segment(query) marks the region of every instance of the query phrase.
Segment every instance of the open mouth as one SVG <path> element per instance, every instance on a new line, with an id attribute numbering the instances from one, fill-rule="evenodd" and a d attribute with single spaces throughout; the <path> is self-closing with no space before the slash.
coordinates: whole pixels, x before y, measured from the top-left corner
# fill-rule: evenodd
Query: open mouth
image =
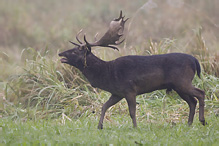
<path id="1" fill-rule="evenodd" d="M 59 56 L 62 57 L 60 60 L 62 63 L 67 63 L 68 61 L 68 60 L 63 53 L 59 53 Z"/>
<path id="2" fill-rule="evenodd" d="M 63 63 L 67 63 L 68 62 L 67 58 L 62 58 L 59 60 Z"/>

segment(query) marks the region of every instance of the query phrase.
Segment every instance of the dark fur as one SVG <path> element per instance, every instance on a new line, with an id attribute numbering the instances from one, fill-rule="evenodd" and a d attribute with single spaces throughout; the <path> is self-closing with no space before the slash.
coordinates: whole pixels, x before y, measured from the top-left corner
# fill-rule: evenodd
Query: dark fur
<path id="1" fill-rule="evenodd" d="M 196 72 L 200 78 L 201 69 L 198 60 L 192 56 L 187 54 L 177 53 L 173 53 L 160 55 L 144 56 L 124 56 L 108 62 L 102 60 L 97 57 L 91 52 L 91 48 L 82 47 L 82 48 L 77 47 L 70 50 L 60 53 L 59 56 L 64 56 L 61 60 L 64 63 L 66 63 L 76 67 L 82 72 L 89 81 L 93 87 L 99 88 L 109 92 L 112 94 L 109 100 L 103 105 L 102 110 L 101 116 L 98 128 L 103 128 L 103 121 L 106 110 L 111 106 L 115 104 L 123 98 L 127 100 L 129 108 L 130 115 L 133 121 L 134 127 L 137 127 L 135 114 L 136 112 L 136 96 L 145 93 L 151 92 L 156 90 L 167 89 L 167 92 L 174 90 L 187 102 L 190 108 L 189 119 L 188 121 L 189 125 L 192 124 L 195 112 L 195 108 L 197 103 L 195 96 L 199 101 L 200 105 L 199 110 L 199 119 L 203 125 L 205 124 L 204 113 L 204 101 L 205 93 L 201 90 L 192 86 L 192 81 Z"/>

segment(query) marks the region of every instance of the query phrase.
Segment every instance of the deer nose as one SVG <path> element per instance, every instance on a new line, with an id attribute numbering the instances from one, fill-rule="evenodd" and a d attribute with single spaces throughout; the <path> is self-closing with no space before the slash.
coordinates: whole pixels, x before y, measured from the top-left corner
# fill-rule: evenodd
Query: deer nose
<path id="1" fill-rule="evenodd" d="M 63 53 L 65 52 L 62 52 L 58 54 L 60 57 L 65 55 Z"/>

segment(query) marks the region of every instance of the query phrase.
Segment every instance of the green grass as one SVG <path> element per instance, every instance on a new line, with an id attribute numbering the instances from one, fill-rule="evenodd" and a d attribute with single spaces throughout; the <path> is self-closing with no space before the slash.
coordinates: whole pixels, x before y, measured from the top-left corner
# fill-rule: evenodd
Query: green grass
<path id="1" fill-rule="evenodd" d="M 3 144 L 16 145 L 20 144 L 25 145 L 48 144 L 46 145 L 65 144 L 135 144 L 158 145 L 217 145 L 219 141 L 219 131 L 217 130 L 219 126 L 218 119 L 215 115 L 207 116 L 208 124 L 209 125 L 203 126 L 196 121 L 193 125 L 189 127 L 186 123 L 181 123 L 173 124 L 162 121 L 156 121 L 156 123 L 150 122 L 145 119 L 138 121 L 138 128 L 132 128 L 132 123 L 128 116 L 119 116 L 117 115 L 112 117 L 111 122 L 106 120 L 104 127 L 106 128 L 102 130 L 97 130 L 97 120 L 95 116 L 91 115 L 90 117 L 84 116 L 78 119 L 74 119 L 71 121 L 67 120 L 63 123 L 59 120 L 50 120 L 28 121 L 25 122 L 21 121 L 14 121 L 7 119 L 0 119 L 0 143 Z"/>

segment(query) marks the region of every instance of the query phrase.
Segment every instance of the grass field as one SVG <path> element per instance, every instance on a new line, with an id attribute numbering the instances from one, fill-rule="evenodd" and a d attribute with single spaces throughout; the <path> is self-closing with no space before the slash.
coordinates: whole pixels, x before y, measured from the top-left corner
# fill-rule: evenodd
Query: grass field
<path id="1" fill-rule="evenodd" d="M 25 145 L 98 144 L 104 144 L 169 145 L 218 145 L 219 139 L 219 45 L 219 21 L 218 17 L 219 11 L 219 0 L 206 1 L 192 0 L 152 0 L 140 1 L 116 0 L 110 1 L 94 0 L 74 1 L 68 0 L 61 1 L 55 0 L 39 1 L 27 0 L 1 0 L 0 5 L 0 145 Z M 197 104 L 195 119 L 192 126 L 187 126 L 189 109 L 187 104 L 181 99 L 177 95 L 174 91 L 167 95 L 163 90 L 137 96 L 137 120 L 138 128 L 133 128 L 126 101 L 123 100 L 108 110 L 105 117 L 103 130 L 98 130 L 97 126 L 102 105 L 109 98 L 110 94 L 97 88 L 93 88 L 79 71 L 73 67 L 61 64 L 57 55 L 60 51 L 72 48 L 68 40 L 76 41 L 75 36 L 82 27 L 90 41 L 97 32 L 103 34 L 111 20 L 119 15 L 121 9 L 127 17 L 131 17 L 127 24 L 125 42 L 119 46 L 120 52 L 105 48 L 95 48 L 91 51 L 104 60 L 111 60 L 124 55 L 143 55 L 162 54 L 172 52 L 183 52 L 195 56 L 200 62 L 202 69 L 201 80 L 196 76 L 193 81 L 194 86 L 206 91 L 205 108 L 205 115 L 208 125 L 202 126 L 198 120 L 198 106 Z"/>
<path id="2" fill-rule="evenodd" d="M 20 121 L 13 121 L 6 119 L 0 121 L 1 126 L 0 141 L 3 144 L 16 145 L 20 144 L 25 145 L 32 145 L 45 144 L 49 145 L 62 144 L 98 144 L 135 144 L 140 145 L 144 144 L 149 145 L 212 145 L 218 145 L 219 139 L 219 133 L 217 128 L 219 127 L 218 120 L 214 115 L 208 116 L 207 119 L 209 123 L 206 127 L 201 125 L 196 120 L 192 127 L 187 126 L 185 122 L 176 124 L 164 122 L 162 118 L 157 118 L 158 121 L 156 123 L 150 122 L 146 119 L 141 119 L 139 123 L 138 128 L 132 128 L 132 124 L 130 119 L 129 119 L 128 115 L 118 116 L 120 115 L 111 116 L 110 121 L 106 122 L 104 130 L 98 130 L 97 127 L 98 122 L 95 116 L 91 115 L 89 116 L 83 116 L 79 119 L 74 119 L 71 121 L 66 120 L 64 124 L 59 120 L 49 120 L 29 121 L 24 122 Z"/>

